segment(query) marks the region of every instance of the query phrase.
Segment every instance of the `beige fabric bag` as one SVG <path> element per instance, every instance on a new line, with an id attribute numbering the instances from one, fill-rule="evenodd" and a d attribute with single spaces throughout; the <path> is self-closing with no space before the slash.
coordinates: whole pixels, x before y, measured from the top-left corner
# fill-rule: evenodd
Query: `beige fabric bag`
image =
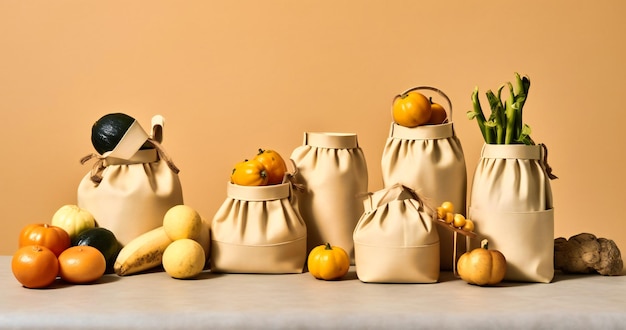
<path id="1" fill-rule="evenodd" d="M 211 229 L 211 270 L 216 272 L 233 273 L 299 273 L 303 271 L 307 254 L 306 247 L 306 241 L 307 229 L 295 206 L 291 183 L 286 182 L 278 185 L 258 186 L 244 186 L 233 184 L 229 182 L 227 186 L 227 198 L 217 212 L 212 220 Z"/>
<path id="2" fill-rule="evenodd" d="M 365 202 L 365 211 L 361 217 L 354 231 L 355 257 L 356 272 L 359 279 L 364 282 L 393 283 L 432 283 L 438 281 L 440 270 L 440 252 L 438 231 L 435 222 L 435 211 L 425 203 L 412 189 L 399 184 L 397 184 L 369 195 Z"/>
<path id="3" fill-rule="evenodd" d="M 381 165 L 384 187 L 389 187 L 399 183 L 411 188 L 427 199 L 431 205 L 439 205 L 445 201 L 451 201 L 455 207 L 455 213 L 466 214 L 467 183 L 467 172 L 464 154 L 460 141 L 456 135 L 451 121 L 452 115 L 452 103 L 445 94 L 437 89 L 431 87 L 421 86 L 406 91 L 425 89 L 437 92 L 448 102 L 449 110 L 448 122 L 438 125 L 426 125 L 410 128 L 392 123 L 389 135 L 383 150 Z M 454 245 L 452 231 L 440 230 L 440 265 L 442 269 L 451 270 L 453 266 Z M 464 252 L 464 245 L 457 245 L 457 255 Z"/>
<path id="4" fill-rule="evenodd" d="M 120 243 L 124 244 L 143 233 L 162 225 L 163 217 L 169 208 L 183 203 L 182 187 L 178 175 L 178 169 L 164 151 L 160 144 L 163 137 L 163 117 L 155 116 L 152 120 L 152 136 L 149 136 L 137 122 L 130 128 L 115 149 L 102 155 L 90 154 L 81 160 L 82 164 L 93 158 L 98 159 L 91 171 L 82 178 L 77 190 L 77 205 L 93 214 L 99 226 L 109 229 L 115 234 Z M 147 140 L 156 146 L 152 149 L 139 149 Z"/>
<path id="5" fill-rule="evenodd" d="M 554 248 L 554 213 L 550 180 L 557 177 L 552 175 L 551 169 L 547 164 L 547 150 L 544 145 L 509 145 L 485 144 L 474 175 L 470 199 L 469 217 L 475 222 L 478 242 L 485 238 L 489 240 L 489 248 L 501 251 L 507 260 L 507 271 L 504 280 L 528 282 L 551 282 L 554 274 L 553 258 Z"/>
<path id="6" fill-rule="evenodd" d="M 304 134 L 304 143 L 292 152 L 291 158 L 297 168 L 293 179 L 304 188 L 298 192 L 298 203 L 301 214 L 307 225 L 308 236 L 307 241 L 308 245 L 307 252 L 311 251 L 314 247 L 327 243 L 343 248 L 353 260 L 354 256 L 352 235 L 357 222 L 364 211 L 361 196 L 368 192 L 368 175 L 365 157 L 362 150 L 358 144 L 357 135 L 352 133 L 337 133 L 309 132 Z"/>

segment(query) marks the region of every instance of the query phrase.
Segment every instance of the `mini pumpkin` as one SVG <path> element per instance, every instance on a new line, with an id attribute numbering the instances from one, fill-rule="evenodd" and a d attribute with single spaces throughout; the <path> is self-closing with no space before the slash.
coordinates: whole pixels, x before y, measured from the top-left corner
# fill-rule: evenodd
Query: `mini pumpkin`
<path id="1" fill-rule="evenodd" d="M 460 278 L 469 283 L 481 286 L 494 285 L 500 283 L 504 278 L 507 266 L 505 257 L 499 250 L 488 250 L 488 240 L 481 241 L 481 247 L 465 253 L 459 259 L 457 265 L 457 270 Z"/>
<path id="2" fill-rule="evenodd" d="M 320 245 L 312 249 L 309 254 L 307 263 L 309 272 L 317 279 L 328 280 L 335 280 L 340 278 L 347 274 L 350 266 L 350 259 L 346 251 L 340 247 L 331 245 L 329 242 L 324 245 Z"/>
<path id="3" fill-rule="evenodd" d="M 96 223 L 94 217 L 90 212 L 75 205 L 68 204 L 61 207 L 55 212 L 51 220 L 51 225 L 59 227 L 65 230 L 68 234 L 71 240 L 75 239 L 83 231 L 96 227 Z"/>

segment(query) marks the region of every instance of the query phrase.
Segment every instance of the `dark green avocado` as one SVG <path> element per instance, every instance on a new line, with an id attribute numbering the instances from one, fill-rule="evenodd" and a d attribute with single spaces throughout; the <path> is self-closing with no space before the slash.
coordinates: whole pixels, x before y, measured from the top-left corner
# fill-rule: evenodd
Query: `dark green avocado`
<path id="1" fill-rule="evenodd" d="M 111 113 L 102 117 L 94 123 L 92 127 L 91 138 L 92 144 L 97 152 L 102 155 L 103 154 L 114 149 L 131 126 L 135 120 L 133 117 L 123 113 Z M 146 142 L 140 149 L 147 149 L 155 147 L 150 142 Z"/>
<path id="2" fill-rule="evenodd" d="M 134 122 L 134 118 L 123 113 L 111 113 L 102 117 L 94 123 L 92 127 L 91 138 L 92 143 L 95 149 L 99 154 L 103 154 L 114 149 L 120 141 L 124 135 Z"/>

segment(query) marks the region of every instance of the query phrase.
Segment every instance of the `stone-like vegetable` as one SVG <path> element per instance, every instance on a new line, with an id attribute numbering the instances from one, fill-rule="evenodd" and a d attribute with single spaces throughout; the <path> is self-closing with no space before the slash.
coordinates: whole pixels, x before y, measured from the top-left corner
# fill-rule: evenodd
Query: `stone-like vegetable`
<path id="1" fill-rule="evenodd" d="M 554 244 L 554 265 L 555 269 L 560 270 L 566 273 L 597 273 L 603 275 L 620 275 L 623 269 L 623 262 L 620 251 L 614 241 L 606 238 L 598 238 L 594 235 L 589 233 L 580 233 L 569 238 L 569 240 L 562 237 L 556 238 Z"/>

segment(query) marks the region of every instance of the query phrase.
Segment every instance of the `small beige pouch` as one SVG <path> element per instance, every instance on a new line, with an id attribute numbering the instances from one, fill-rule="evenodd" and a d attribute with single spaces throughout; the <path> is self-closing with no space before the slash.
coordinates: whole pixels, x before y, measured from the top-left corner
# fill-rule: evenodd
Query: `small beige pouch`
<path id="1" fill-rule="evenodd" d="M 137 236 L 162 225 L 164 215 L 172 207 L 183 203 L 183 194 L 177 168 L 166 154 L 162 146 L 164 119 L 158 114 L 152 118 L 152 136 L 149 136 L 137 122 L 132 125 L 115 149 L 102 155 L 90 154 L 81 160 L 82 164 L 93 158 L 98 158 L 91 171 L 84 176 L 79 184 L 77 192 L 77 205 L 93 214 L 99 226 L 111 230 L 120 242 L 124 245 Z M 139 149 L 148 140 L 155 147 L 151 149 Z"/>
<path id="2" fill-rule="evenodd" d="M 311 251 L 314 247 L 327 243 L 343 248 L 350 256 L 353 261 L 354 254 L 353 249 L 352 233 L 363 211 L 363 205 L 360 196 L 368 192 L 368 175 L 365 157 L 362 150 L 358 144 L 357 135 L 352 133 L 314 133 L 305 133 L 303 145 L 298 147 L 292 152 L 291 157 L 297 169 L 294 175 L 294 179 L 303 189 L 299 191 L 297 198 L 300 212 L 307 225 L 308 237 L 308 246 L 307 251 Z"/>
<path id="3" fill-rule="evenodd" d="M 554 273 L 553 257 L 554 253 L 554 212 L 550 180 L 556 178 L 547 164 L 547 150 L 544 145 L 513 145 L 485 144 L 474 176 L 471 193 L 469 216 L 475 223 L 479 242 L 486 237 L 489 241 L 489 247 L 503 253 L 507 261 L 507 271 L 504 279 L 511 281 L 548 283 L 552 281 Z"/>
<path id="4" fill-rule="evenodd" d="M 428 206 L 424 202 L 412 189 L 399 184 L 390 187 L 368 195 L 364 203 L 365 210 L 354 231 L 355 257 L 356 272 L 359 279 L 364 282 L 393 283 L 432 283 L 438 281 L 440 270 L 440 252 L 439 239 L 434 210 Z"/>
<path id="5" fill-rule="evenodd" d="M 439 93 L 448 103 L 448 122 L 437 125 L 426 125 L 410 128 L 392 123 L 382 156 L 381 163 L 383 182 L 384 187 L 389 187 L 395 184 L 400 183 L 411 188 L 429 200 L 432 205 L 439 205 L 445 201 L 451 201 L 455 208 L 455 213 L 466 214 L 467 181 L 467 174 L 465 158 L 460 141 L 455 133 L 452 121 L 452 103 L 445 94 L 436 88 L 423 86 L 413 88 L 407 91 L 418 90 L 429 90 Z M 444 230 L 439 231 L 441 247 L 440 264 L 442 269 L 449 270 L 453 269 L 453 235 L 451 231 Z M 457 254 L 465 252 L 460 244 L 457 248 Z"/>
<path id="6" fill-rule="evenodd" d="M 229 183 L 227 185 L 227 197 L 213 218 L 211 225 L 211 270 L 216 272 L 231 273 L 299 273 L 303 271 L 307 255 L 306 246 L 307 229 L 294 204 L 292 189 L 292 185 L 288 183 L 264 186 L 243 186 Z"/>

